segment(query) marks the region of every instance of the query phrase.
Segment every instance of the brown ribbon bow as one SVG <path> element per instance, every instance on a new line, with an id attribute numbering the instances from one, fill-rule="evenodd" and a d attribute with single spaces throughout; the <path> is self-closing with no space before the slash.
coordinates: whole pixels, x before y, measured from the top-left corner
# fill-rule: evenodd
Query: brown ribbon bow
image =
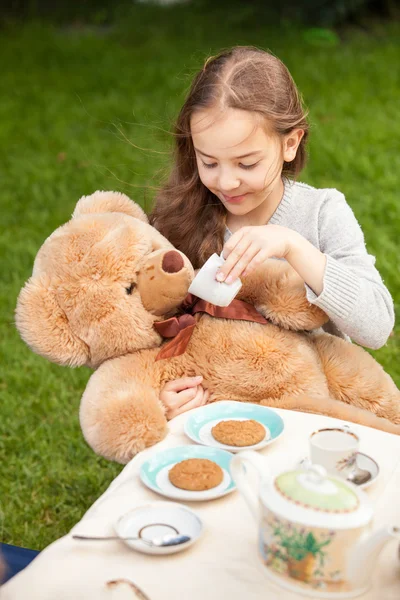
<path id="1" fill-rule="evenodd" d="M 264 324 L 268 322 L 250 303 L 234 299 L 228 307 L 220 307 L 198 298 L 192 294 L 188 294 L 180 307 L 185 313 L 163 321 L 155 322 L 154 327 L 161 336 L 173 339 L 162 347 L 156 358 L 156 360 L 178 356 L 184 353 L 188 344 L 197 322 L 194 316 L 197 313 L 206 313 L 211 316 L 218 318 L 249 321 Z"/>

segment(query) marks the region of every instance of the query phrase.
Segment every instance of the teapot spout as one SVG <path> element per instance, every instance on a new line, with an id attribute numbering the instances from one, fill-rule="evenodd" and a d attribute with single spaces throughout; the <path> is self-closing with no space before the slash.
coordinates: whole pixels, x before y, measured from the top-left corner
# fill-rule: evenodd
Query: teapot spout
<path id="1" fill-rule="evenodd" d="M 374 568 L 379 555 L 386 544 L 393 538 L 400 540 L 400 527 L 392 526 L 386 526 L 373 533 L 366 539 L 359 543 L 352 554 L 348 572 L 349 578 L 356 587 L 362 588 L 368 586 L 371 574 Z"/>

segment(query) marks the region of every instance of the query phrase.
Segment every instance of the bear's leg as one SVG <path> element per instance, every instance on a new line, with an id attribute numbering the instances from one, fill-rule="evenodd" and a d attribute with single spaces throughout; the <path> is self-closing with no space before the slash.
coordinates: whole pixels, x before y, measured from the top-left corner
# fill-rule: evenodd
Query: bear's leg
<path id="1" fill-rule="evenodd" d="M 390 433 L 400 435 L 400 425 L 393 423 L 387 419 L 379 417 L 369 411 L 350 404 L 346 404 L 337 400 L 327 397 L 314 397 L 302 394 L 297 396 L 286 396 L 279 398 L 270 398 L 262 400 L 260 404 L 274 408 L 288 409 L 302 412 L 325 415 L 337 419 L 355 423 L 370 427 Z"/>
<path id="2" fill-rule="evenodd" d="M 392 379 L 372 356 L 362 348 L 339 338 L 328 334 L 323 334 L 314 336 L 313 341 L 318 352 L 327 381 L 331 396 L 341 401 L 367 410 L 400 425 L 400 392 L 395 385 Z"/>
<path id="3" fill-rule="evenodd" d="M 105 362 L 91 377 L 82 398 L 80 409 L 80 420 L 83 434 L 87 442 L 96 453 L 110 460 L 125 464 L 139 452 L 163 439 L 167 432 L 167 421 L 157 391 L 150 384 L 139 380 L 140 372 L 129 356 Z"/>

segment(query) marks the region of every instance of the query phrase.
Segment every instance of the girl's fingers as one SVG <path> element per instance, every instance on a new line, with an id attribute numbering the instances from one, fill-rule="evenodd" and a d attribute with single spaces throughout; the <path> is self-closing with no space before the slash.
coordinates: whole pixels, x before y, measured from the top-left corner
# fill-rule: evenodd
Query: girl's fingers
<path id="1" fill-rule="evenodd" d="M 236 279 L 242 275 L 254 258 L 260 252 L 259 247 L 254 244 L 250 246 L 240 259 L 238 261 L 227 275 L 225 282 L 229 284 L 236 280 Z"/>
<path id="2" fill-rule="evenodd" d="M 245 276 L 251 273 L 265 261 L 269 258 L 269 257 L 268 253 L 264 250 L 262 250 L 257 253 L 249 263 L 243 274 Z"/>
<path id="3" fill-rule="evenodd" d="M 222 255 L 225 260 L 228 258 L 232 251 L 242 239 L 244 236 L 246 232 L 246 228 L 242 228 L 237 231 L 237 232 L 233 234 L 230 238 L 224 245 L 223 249 L 223 253 Z"/>
<path id="4" fill-rule="evenodd" d="M 194 377 L 188 377 L 182 378 L 175 380 L 170 381 L 165 384 L 163 390 L 168 391 L 176 392 L 180 392 L 189 388 L 197 387 L 202 381 L 202 376 L 198 376 Z"/>
<path id="5" fill-rule="evenodd" d="M 236 245 L 233 249 L 229 254 L 225 262 L 217 274 L 216 279 L 221 282 L 225 280 L 228 275 L 238 262 L 243 256 L 249 248 L 252 242 L 250 238 L 243 237 Z M 225 250 L 224 255 L 225 257 Z"/>
<path id="6" fill-rule="evenodd" d="M 194 398 L 179 407 L 169 411 L 168 418 L 169 420 L 192 409 L 202 406 L 205 394 L 203 389 L 200 385 L 199 388 Z"/>
<path id="7" fill-rule="evenodd" d="M 199 391 L 199 388 L 202 389 L 200 386 L 193 388 L 189 388 L 178 393 L 175 393 L 172 398 L 168 403 L 170 410 L 177 410 L 188 402 L 193 400 L 197 395 Z"/>

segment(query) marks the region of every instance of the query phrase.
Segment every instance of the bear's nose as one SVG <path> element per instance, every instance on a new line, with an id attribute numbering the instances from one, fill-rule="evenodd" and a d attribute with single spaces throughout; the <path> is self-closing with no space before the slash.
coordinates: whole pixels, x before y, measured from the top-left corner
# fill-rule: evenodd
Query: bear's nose
<path id="1" fill-rule="evenodd" d="M 164 272 L 171 273 L 176 273 L 180 271 L 184 266 L 184 261 L 181 255 L 176 251 L 172 250 L 167 252 L 164 256 L 162 262 L 162 268 Z"/>

